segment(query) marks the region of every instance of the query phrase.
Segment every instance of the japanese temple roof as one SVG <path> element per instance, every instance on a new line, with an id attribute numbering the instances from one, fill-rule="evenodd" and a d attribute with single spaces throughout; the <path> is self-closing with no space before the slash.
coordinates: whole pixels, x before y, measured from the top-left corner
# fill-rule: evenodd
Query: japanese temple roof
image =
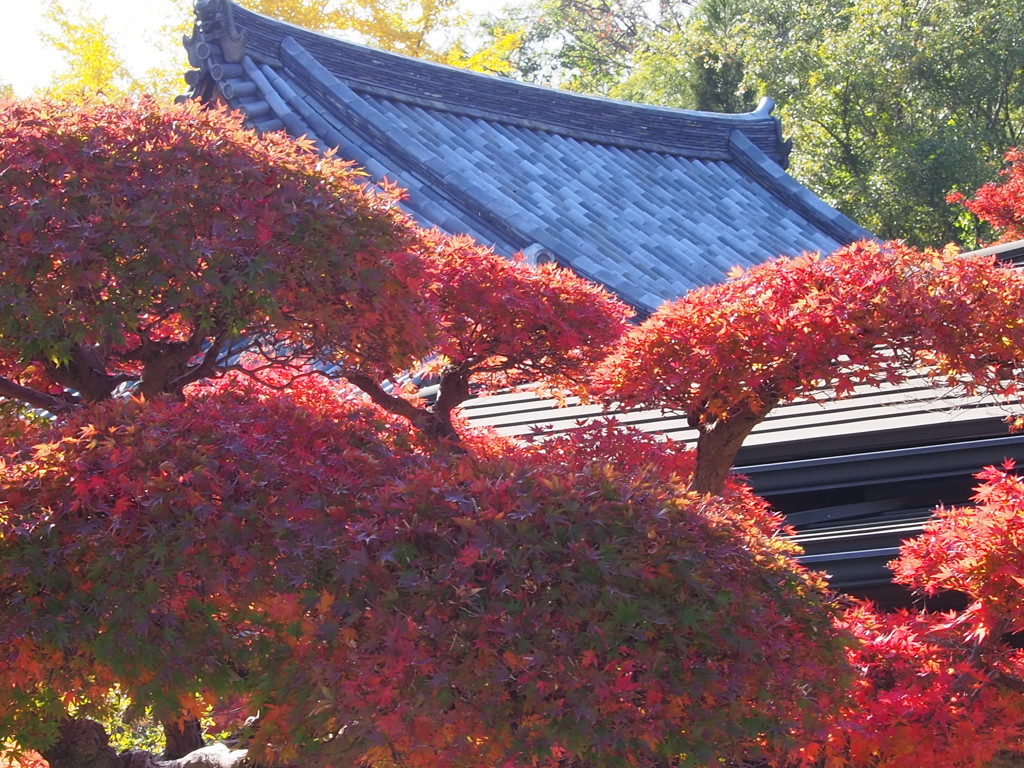
<path id="1" fill-rule="evenodd" d="M 470 234 L 509 256 L 520 250 L 545 255 L 612 290 L 643 313 L 697 285 L 720 280 L 733 265 L 750 266 L 777 255 L 831 249 L 869 234 L 784 173 L 789 148 L 768 99 L 752 113 L 731 115 L 662 108 L 562 92 L 392 54 L 312 32 L 252 12 L 226 0 L 198 0 L 196 30 L 185 42 L 194 70 L 187 75 L 193 96 L 239 108 L 257 131 L 284 129 L 361 164 L 376 182 L 385 178 L 408 190 L 407 210 L 423 223 Z"/>

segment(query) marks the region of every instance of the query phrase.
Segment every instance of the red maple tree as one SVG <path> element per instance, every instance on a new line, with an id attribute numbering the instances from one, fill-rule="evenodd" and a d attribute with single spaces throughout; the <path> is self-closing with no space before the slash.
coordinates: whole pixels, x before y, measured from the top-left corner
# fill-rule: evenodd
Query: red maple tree
<path id="1" fill-rule="evenodd" d="M 900 383 L 911 375 L 924 375 L 938 384 L 1005 398 L 1018 396 L 1024 332 L 1018 313 L 1024 299 L 1024 275 L 990 257 L 964 257 L 954 249 L 921 251 L 902 244 L 864 241 L 824 256 L 814 254 L 778 259 L 733 275 L 727 282 L 698 289 L 662 307 L 647 320 L 629 331 L 595 373 L 596 388 L 607 398 L 630 407 L 657 407 L 684 414 L 698 433 L 694 490 L 719 494 L 742 442 L 776 405 L 794 400 L 845 397 L 857 387 Z"/>
<path id="2" fill-rule="evenodd" d="M 797 566 L 782 520 L 727 471 L 744 437 L 779 402 L 900 380 L 912 370 L 969 390 L 1017 397 L 1023 278 L 991 260 L 868 242 L 832 254 L 777 260 L 675 301 L 626 333 L 627 308 L 565 270 L 507 261 L 463 238 L 420 229 L 399 211 L 397 192 L 366 187 L 351 166 L 280 136 L 255 137 L 229 114 L 151 104 L 37 104 L 10 104 L 0 115 L 0 164 L 7 189 L 0 213 L 0 393 L 6 400 L 0 449 L 0 741 L 42 750 L 54 768 L 110 765 L 110 750 L 74 751 L 70 725 L 108 716 L 113 692 L 175 728 L 221 699 L 241 702 L 258 716 L 245 737 L 252 756 L 271 764 L 407 766 L 667 766 L 749 760 L 776 765 L 896 765 L 915 741 L 936 733 L 934 756 L 968 766 L 988 753 L 957 751 L 968 736 L 1001 748 L 1019 737 L 1018 656 L 996 640 L 1016 629 L 1008 539 L 994 533 L 1021 506 L 1011 478 L 990 476 L 984 501 L 1001 519 L 968 533 L 992 548 L 971 550 L 948 533 L 904 553 L 908 584 L 970 592 L 977 606 L 953 618 L 838 611 L 821 577 Z M 580 389 L 596 365 L 597 392 L 625 404 L 683 411 L 701 434 L 695 451 L 604 424 L 523 446 L 459 424 L 455 409 L 477 389 L 541 380 L 551 387 Z M 403 385 L 406 370 L 435 377 L 437 396 L 427 401 Z"/>
<path id="3" fill-rule="evenodd" d="M 985 184 L 970 199 L 962 193 L 953 193 L 947 198 L 950 203 L 961 205 L 980 219 L 993 227 L 997 234 L 996 243 L 1010 242 L 1024 238 L 1024 207 L 1021 202 L 1024 198 L 1024 152 L 1014 147 L 1005 156 L 1005 166 L 1001 173 L 1003 177 L 1002 181 Z"/>
<path id="4" fill-rule="evenodd" d="M 7 401 L 0 479 L 0 739 L 40 749 L 55 768 L 112 759 L 84 718 L 109 715 L 110 693 L 128 696 L 176 733 L 208 704 L 228 697 L 261 714 L 247 743 L 260 760 L 281 763 L 601 765 L 783 753 L 810 714 L 831 706 L 843 664 L 824 583 L 794 564 L 777 517 L 740 485 L 712 500 L 687 489 L 692 457 L 682 448 L 612 430 L 584 432 L 541 445 L 521 446 L 458 425 L 453 410 L 476 389 L 539 380 L 554 388 L 577 388 L 626 326 L 626 306 L 565 270 L 507 261 L 466 240 L 420 230 L 398 211 L 395 192 L 365 188 L 353 168 L 279 136 L 255 137 L 227 114 L 151 104 L 12 104 L 3 114 L 0 159 L 9 188 L 0 217 L 0 388 Z M 401 371 L 419 369 L 436 378 L 437 398 L 422 401 L 402 387 Z"/>
<path id="5" fill-rule="evenodd" d="M 190 383 L 217 373 L 242 351 L 254 347 L 278 362 L 327 356 L 378 370 L 404 366 L 429 349 L 430 326 L 424 323 L 417 286 L 426 279 L 414 252 L 419 232 L 397 210 L 398 194 L 382 190 L 367 195 L 363 175 L 346 162 L 317 155 L 310 146 L 279 135 L 258 137 L 233 116 L 187 104 L 172 108 L 149 102 L 75 105 L 50 102 L 8 102 L 0 115 L 0 163 L 3 169 L 4 201 L 0 214 L 0 384 L 2 395 L 54 413 L 110 397 L 120 385 L 132 384 L 141 395 L 178 394 Z"/>
<path id="6" fill-rule="evenodd" d="M 857 640 L 848 653 L 850 662 L 858 672 L 849 699 L 828 723 L 828 734 L 822 739 L 813 739 L 797 754 L 805 766 L 872 766 L 894 768 L 911 762 L 939 764 L 956 768 L 976 768 L 987 765 L 1001 752 L 1020 754 L 1024 749 L 1024 653 L 1013 639 L 1024 627 L 1024 603 L 1019 595 L 1024 573 L 1021 545 L 1024 528 L 1024 481 L 1006 469 L 984 469 L 973 506 L 940 509 L 921 535 L 902 544 L 900 556 L 892 565 L 898 582 L 927 594 L 954 589 L 968 598 L 967 609 L 945 613 L 910 611 L 881 612 L 866 603 L 848 610 L 838 624 Z"/>
<path id="7" fill-rule="evenodd" d="M 709 757 L 784 752 L 811 713 L 831 707 L 843 656 L 822 582 L 792 564 L 793 546 L 777 535 L 780 520 L 740 485 L 715 500 L 691 494 L 675 474 L 689 462 L 684 449 L 640 437 L 578 434 L 541 449 L 475 437 L 470 451 L 438 454 L 394 417 L 352 398 L 349 391 L 304 378 L 286 393 L 233 377 L 187 392 L 185 400 L 113 401 L 92 406 L 20 446 L 0 472 L 4 517 L 0 530 L 0 592 L 5 596 L 0 633 L 0 731 L 26 745 L 45 745 L 66 713 L 101 716 L 108 692 L 121 689 L 165 719 L 198 712 L 204 703 L 241 694 L 262 716 L 250 743 L 264 758 L 287 762 L 458 765 L 490 760 L 527 765 L 573 759 L 596 765 L 664 760 L 683 753 Z M 604 438 L 634 462 L 623 469 L 593 448 Z"/>

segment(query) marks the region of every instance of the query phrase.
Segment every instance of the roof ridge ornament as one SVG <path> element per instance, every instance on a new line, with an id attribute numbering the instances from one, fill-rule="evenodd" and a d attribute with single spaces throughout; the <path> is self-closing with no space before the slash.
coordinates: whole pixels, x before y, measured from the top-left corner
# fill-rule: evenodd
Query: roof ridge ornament
<path id="1" fill-rule="evenodd" d="M 240 63 L 244 59 L 247 37 L 245 29 L 239 31 L 235 23 L 233 3 L 228 0 L 194 0 L 194 13 L 205 34 L 208 43 L 211 37 L 216 38 L 221 48 L 225 62 Z M 191 41 L 187 40 L 186 49 Z"/>
<path id="2" fill-rule="evenodd" d="M 770 116 L 775 109 L 776 103 L 770 96 L 762 96 L 752 114 L 764 117 Z"/>
<path id="3" fill-rule="evenodd" d="M 244 30 L 240 33 L 235 24 L 233 3 L 228 0 L 221 0 L 226 11 L 227 23 L 227 30 L 221 41 L 226 62 L 241 63 L 245 56 L 246 34 Z"/>

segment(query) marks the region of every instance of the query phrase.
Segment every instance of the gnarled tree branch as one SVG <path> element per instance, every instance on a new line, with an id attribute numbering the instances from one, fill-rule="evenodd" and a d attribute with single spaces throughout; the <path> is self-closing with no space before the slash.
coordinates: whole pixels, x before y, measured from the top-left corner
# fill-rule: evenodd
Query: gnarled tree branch
<path id="1" fill-rule="evenodd" d="M 30 407 L 44 410 L 54 415 L 58 415 L 74 409 L 78 404 L 75 400 L 52 395 L 18 384 L 12 380 L 0 376 L 0 396 L 18 401 Z"/>

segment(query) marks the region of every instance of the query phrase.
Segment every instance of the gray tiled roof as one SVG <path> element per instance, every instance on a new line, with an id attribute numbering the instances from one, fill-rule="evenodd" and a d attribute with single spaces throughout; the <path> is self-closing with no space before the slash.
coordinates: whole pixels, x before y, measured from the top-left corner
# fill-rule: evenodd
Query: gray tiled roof
<path id="1" fill-rule="evenodd" d="M 789 150 L 768 103 L 749 115 L 725 115 L 659 108 L 566 93 L 407 58 L 317 34 L 250 12 L 225 0 L 199 0 L 197 29 L 187 45 L 195 71 L 188 74 L 195 97 L 224 100 L 245 112 L 254 128 L 310 136 L 323 150 L 337 146 L 341 155 L 357 161 L 378 181 L 385 177 L 409 190 L 408 210 L 422 222 L 453 232 L 465 232 L 509 255 L 536 243 L 550 250 L 559 262 L 607 286 L 644 313 L 697 285 L 720 280 L 732 265 L 750 266 L 776 255 L 834 248 L 868 234 L 795 182 L 783 169 Z"/>

